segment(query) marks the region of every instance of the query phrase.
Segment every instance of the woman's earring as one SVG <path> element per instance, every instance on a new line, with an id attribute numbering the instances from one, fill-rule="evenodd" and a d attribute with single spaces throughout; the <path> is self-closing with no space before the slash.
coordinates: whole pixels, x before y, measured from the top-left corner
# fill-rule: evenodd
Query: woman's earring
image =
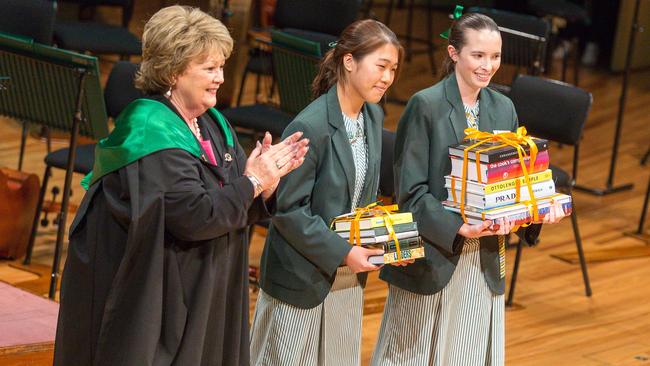
<path id="1" fill-rule="evenodd" d="M 171 87 L 164 93 L 165 97 L 170 98 L 172 93 L 171 92 Z"/>

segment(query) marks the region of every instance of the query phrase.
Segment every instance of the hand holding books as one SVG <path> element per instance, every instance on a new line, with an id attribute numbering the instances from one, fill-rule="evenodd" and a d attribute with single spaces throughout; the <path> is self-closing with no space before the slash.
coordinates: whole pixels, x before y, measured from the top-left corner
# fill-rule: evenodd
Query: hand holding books
<path id="1" fill-rule="evenodd" d="M 424 248 L 417 227 L 410 212 L 397 212 L 397 205 L 381 206 L 375 203 L 362 208 L 358 208 L 353 212 L 337 216 L 332 222 L 331 227 L 338 235 L 347 240 L 353 247 L 344 261 L 354 272 L 378 269 L 378 267 L 369 268 L 366 264 L 382 265 L 386 263 L 403 266 L 413 263 L 415 259 L 424 257 Z"/>
<path id="2" fill-rule="evenodd" d="M 480 223 L 472 224 L 464 223 L 459 229 L 458 234 L 459 234 L 467 238 L 477 238 L 485 236 L 498 235 L 507 235 L 517 226 L 515 221 L 509 221 L 502 218 L 495 220 L 486 220 Z"/>
<path id="3" fill-rule="evenodd" d="M 533 223 L 550 224 L 559 222 L 563 217 L 571 213 L 572 205 L 571 196 L 555 193 L 555 186 L 549 164 L 548 141 L 527 136 L 525 128 L 521 127 L 515 132 L 498 133 L 494 134 L 469 128 L 465 130 L 466 138 L 464 142 L 448 147 L 452 163 L 452 173 L 444 178 L 448 194 L 447 200 L 443 202 L 444 209 L 461 214 L 465 223 L 457 232 L 468 238 L 492 235 L 503 235 L 516 230 L 519 226 Z"/>
<path id="4" fill-rule="evenodd" d="M 551 224 L 555 224 L 561 221 L 564 217 L 568 216 L 565 211 L 561 202 L 557 201 L 551 205 L 549 209 L 549 213 L 543 217 L 541 221 L 534 222 L 532 223 Z"/>
<path id="5" fill-rule="evenodd" d="M 361 246 L 353 246 L 348 254 L 344 260 L 344 264 L 348 266 L 355 273 L 365 272 L 379 269 L 381 265 L 374 264 L 368 261 L 373 256 L 381 256 L 385 253 L 383 249 L 371 249 L 365 248 Z"/>

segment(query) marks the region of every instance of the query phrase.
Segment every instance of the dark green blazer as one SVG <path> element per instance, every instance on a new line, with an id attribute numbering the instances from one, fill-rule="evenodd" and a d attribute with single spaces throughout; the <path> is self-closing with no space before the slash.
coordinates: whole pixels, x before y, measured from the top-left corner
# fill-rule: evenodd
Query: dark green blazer
<path id="1" fill-rule="evenodd" d="M 448 155 L 448 147 L 464 139 L 464 130 L 468 126 L 455 74 L 451 75 L 433 86 L 416 93 L 410 100 L 399 122 L 396 139 L 394 164 L 397 194 L 400 210 L 413 212 L 421 235 L 425 241 L 425 257 L 406 267 L 384 266 L 379 277 L 398 287 L 421 294 L 433 294 L 444 288 L 449 281 L 458 262 L 464 240 L 457 232 L 463 222 L 460 215 L 445 210 L 440 202 L 447 198 L 444 176 L 451 172 L 451 161 Z M 481 131 L 505 130 L 514 131 L 518 124 L 516 112 L 510 99 L 488 88 L 482 88 L 479 98 L 479 127 Z M 498 294 L 504 294 L 504 279 L 500 277 L 499 242 L 504 237 L 490 236 L 480 239 L 480 250 L 481 266 L 491 291 Z M 531 236 L 535 230 L 539 234 L 539 225 L 532 225 Z"/>
<path id="2" fill-rule="evenodd" d="M 355 179 L 355 168 L 351 149 L 337 96 L 336 85 L 325 94 L 316 99 L 300 113 L 284 131 L 283 138 L 297 131 L 303 131 L 305 137 L 310 138 L 310 149 L 302 165 L 282 179 L 277 190 L 277 210 L 269 230 L 261 260 L 260 286 L 267 293 L 277 299 L 301 308 L 312 308 L 322 303 L 329 292 L 337 270 L 350 250 L 350 244 L 328 228 L 334 217 L 350 211 Z M 363 110 L 368 150 L 368 165 L 364 188 L 359 205 L 363 206 L 375 202 L 379 181 L 383 112 L 377 105 L 365 104 Z M 359 275 L 360 283 L 365 284 L 366 274 Z"/>

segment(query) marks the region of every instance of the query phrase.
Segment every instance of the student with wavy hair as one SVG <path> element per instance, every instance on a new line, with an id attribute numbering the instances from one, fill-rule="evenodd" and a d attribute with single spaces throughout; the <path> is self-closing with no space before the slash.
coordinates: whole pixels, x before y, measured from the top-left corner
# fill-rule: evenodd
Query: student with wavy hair
<path id="1" fill-rule="evenodd" d="M 448 197 L 444 178 L 452 169 L 447 147 L 464 139 L 464 130 L 470 126 L 491 133 L 497 130 L 515 131 L 518 122 L 515 109 L 510 99 L 486 87 L 500 66 L 502 41 L 497 24 L 485 15 L 469 13 L 462 16 L 452 25 L 448 38 L 448 57 L 445 61 L 446 76 L 438 83 L 417 93 L 410 99 L 398 125 L 395 150 L 396 187 L 400 208 L 412 212 L 425 243 L 425 258 L 407 267 L 384 266 L 379 277 L 389 283 L 389 291 L 372 365 L 504 365 L 504 300 L 505 252 L 504 235 L 510 233 L 514 225 L 506 221 L 487 221 L 474 225 L 464 223 L 460 215 L 445 210 L 440 203 Z M 529 243 L 534 243 L 542 225 L 532 225 L 517 232 Z M 557 204 L 544 219 L 545 224 L 557 222 L 565 215 Z"/>
<path id="2" fill-rule="evenodd" d="M 284 135 L 289 136 L 295 131 L 303 131 L 311 146 L 303 165 L 281 180 L 277 192 L 277 211 L 270 227 L 261 261 L 260 290 L 251 331 L 251 365 L 358 365 L 360 361 L 361 324 L 363 305 L 363 288 L 368 272 L 380 268 L 368 262 L 368 257 L 383 252 L 351 245 L 328 228 L 334 217 L 375 202 L 379 179 L 383 112 L 377 104 L 393 82 L 402 59 L 403 51 L 394 33 L 383 24 L 373 20 L 360 20 L 347 27 L 334 47 L 325 55 L 313 84 L 315 100 L 303 110 L 285 130 Z"/>

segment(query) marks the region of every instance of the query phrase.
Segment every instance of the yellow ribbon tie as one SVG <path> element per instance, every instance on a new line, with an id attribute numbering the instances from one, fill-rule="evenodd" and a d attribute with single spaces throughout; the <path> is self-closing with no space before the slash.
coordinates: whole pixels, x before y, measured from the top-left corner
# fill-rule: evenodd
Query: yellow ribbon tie
<path id="1" fill-rule="evenodd" d="M 463 156 L 463 167 L 461 185 L 461 189 L 460 212 L 464 222 L 468 222 L 464 211 L 467 182 L 467 174 L 469 155 L 469 151 L 474 148 L 490 142 L 495 142 L 500 143 L 483 149 L 478 149 L 475 153 L 475 158 L 477 169 L 477 180 L 482 183 L 479 165 L 481 153 L 507 146 L 510 146 L 516 149 L 526 185 L 531 199 L 525 203 L 527 206 L 533 218 L 533 222 L 538 221 L 538 211 L 537 202 L 534 195 L 528 169 L 533 170 L 538 151 L 537 146 L 531 137 L 527 135 L 526 127 L 520 127 L 514 132 L 509 132 L 494 134 L 488 132 L 480 131 L 474 128 L 468 128 L 464 130 L 465 135 L 465 140 L 476 140 L 477 142 L 464 149 Z M 529 152 L 528 156 L 522 145 L 529 145 Z M 530 156 L 528 168 L 525 163 L 525 157 Z M 517 202 L 519 199 L 519 189 L 517 186 Z M 485 219 L 484 213 L 481 218 Z"/>
<path id="2" fill-rule="evenodd" d="M 349 240 L 354 245 L 361 246 L 360 221 L 365 214 L 371 214 L 368 216 L 376 216 L 380 213 L 385 215 L 384 224 L 387 230 L 389 238 L 393 240 L 397 251 L 398 261 L 402 261 L 402 255 L 398 239 L 394 230 L 393 223 L 393 219 L 391 213 L 398 211 L 398 205 L 389 205 L 387 206 L 379 205 L 375 202 L 363 207 L 354 209 L 354 216 L 351 222 Z"/>

